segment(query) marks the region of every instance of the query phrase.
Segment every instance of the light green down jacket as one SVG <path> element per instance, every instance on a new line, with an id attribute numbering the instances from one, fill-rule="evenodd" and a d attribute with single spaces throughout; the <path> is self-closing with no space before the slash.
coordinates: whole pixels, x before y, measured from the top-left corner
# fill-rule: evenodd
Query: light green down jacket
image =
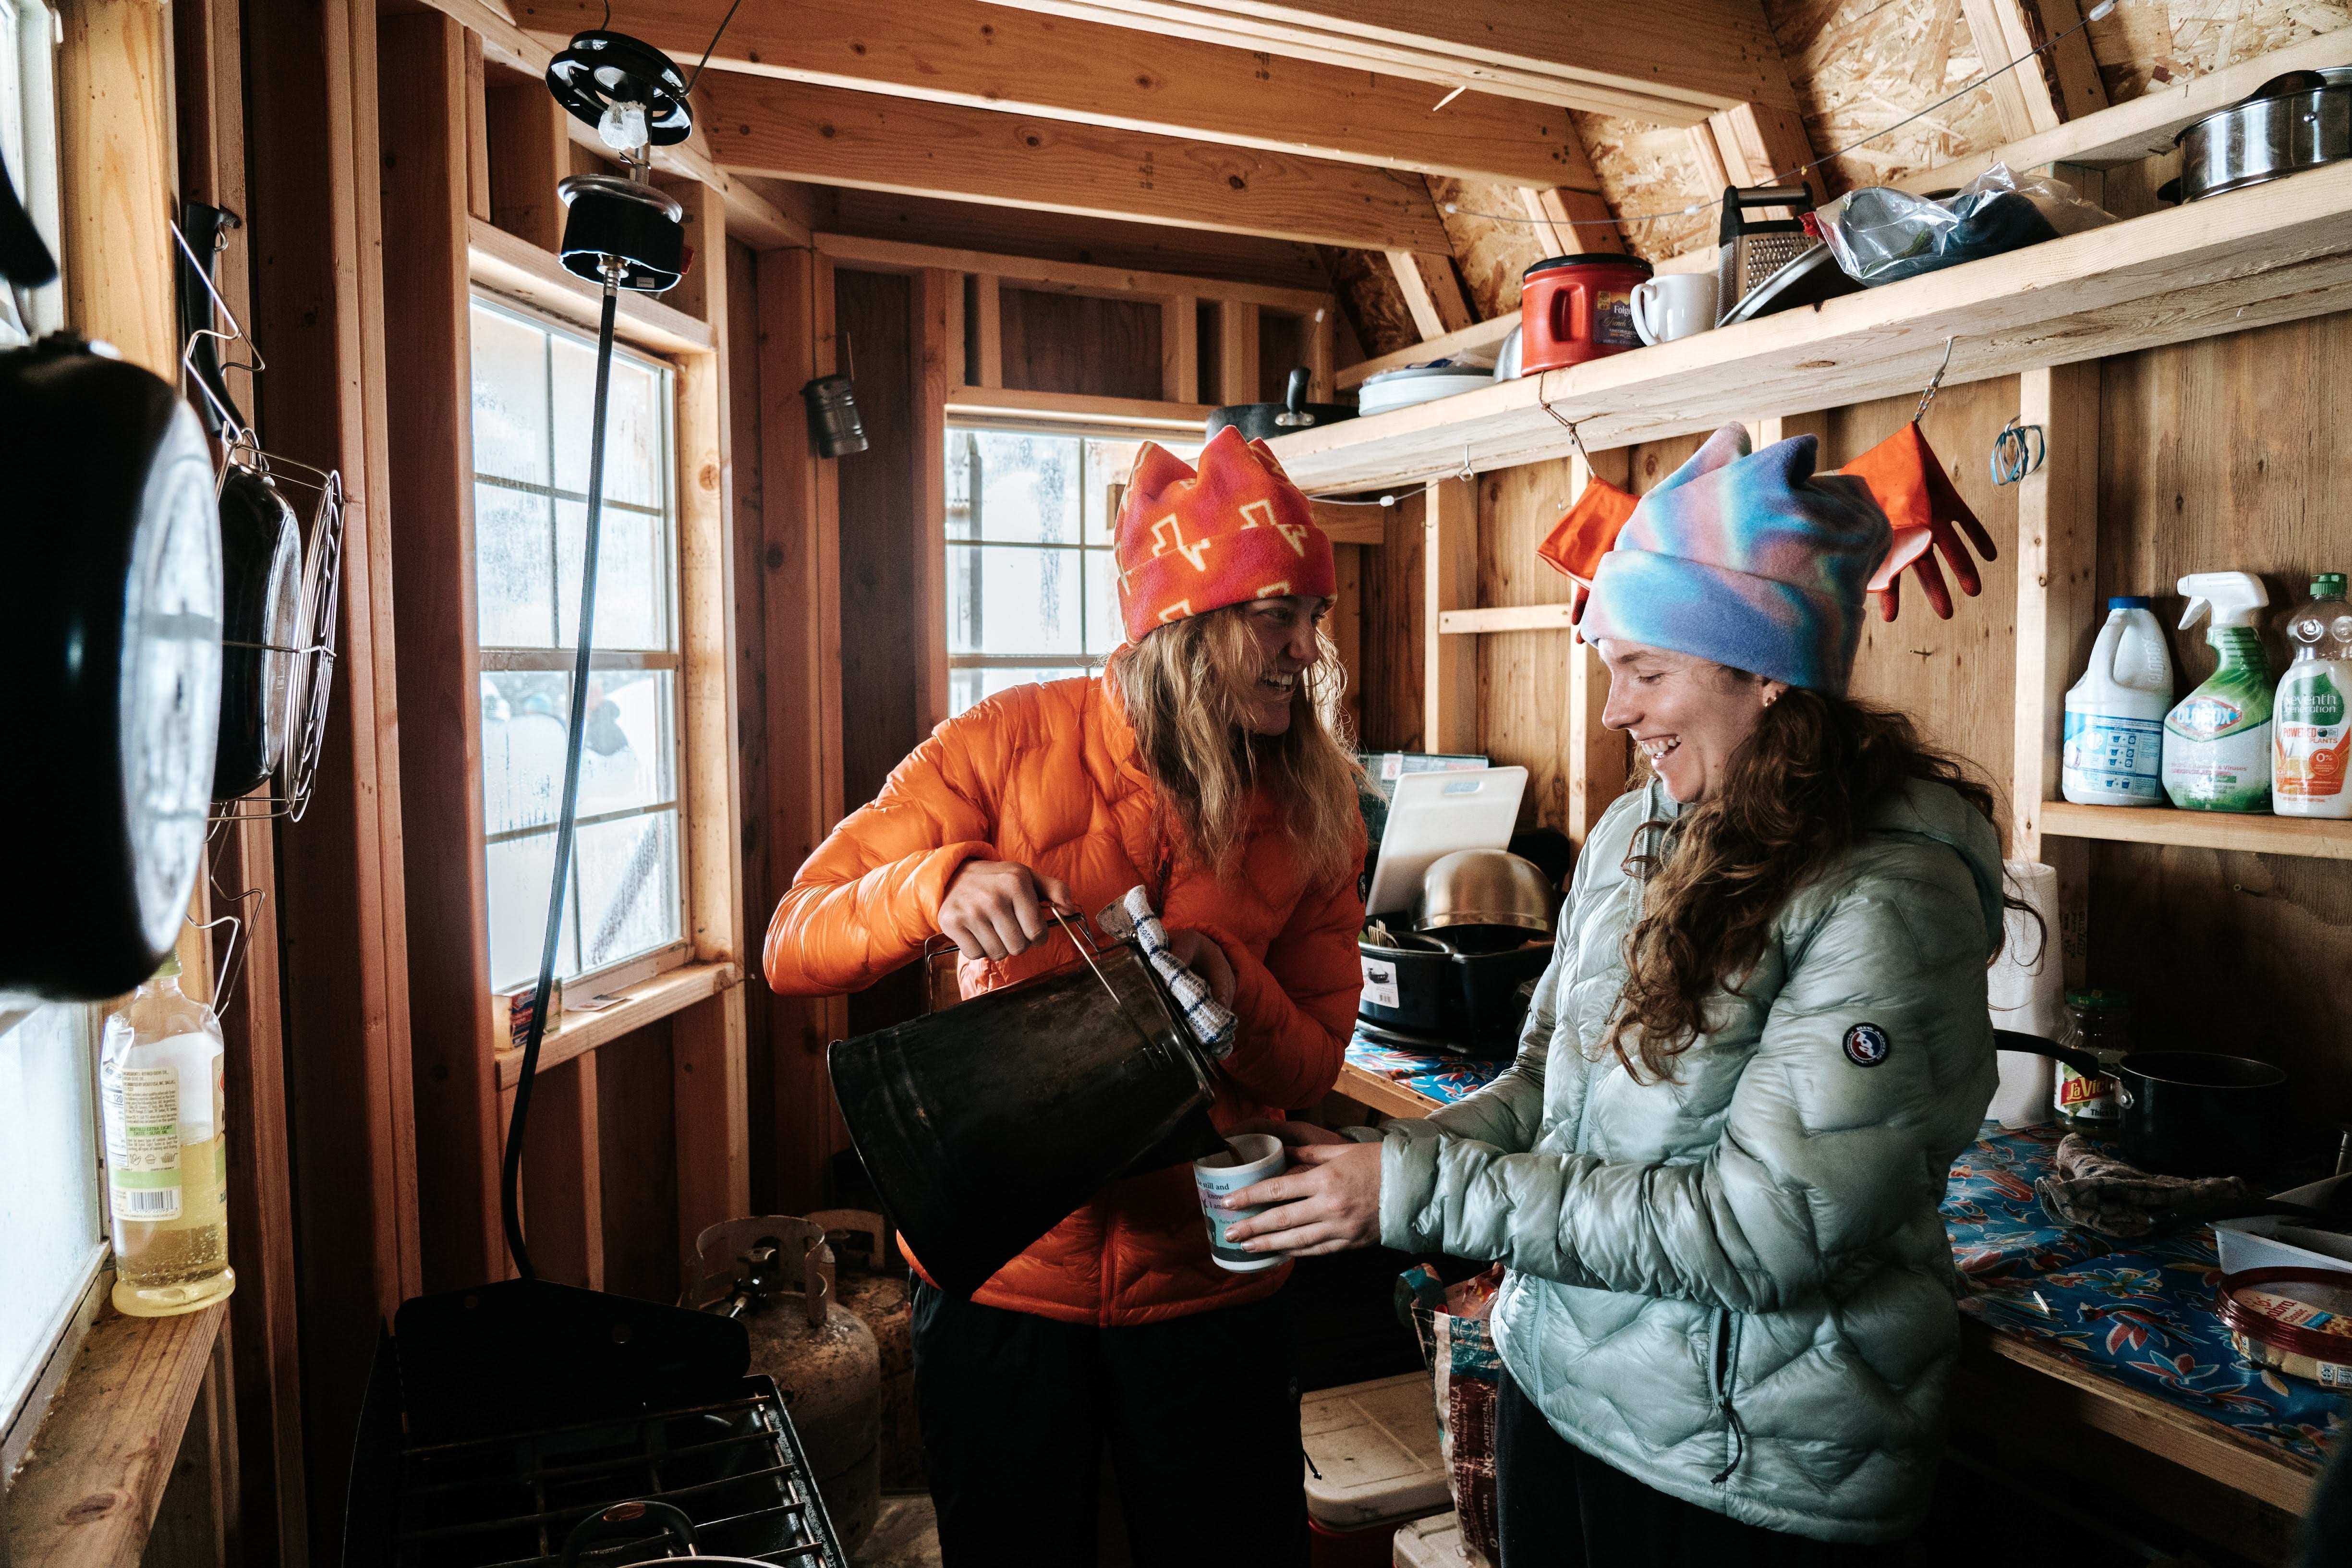
<path id="1" fill-rule="evenodd" d="M 1759 965 L 1738 994 L 1719 992 L 1708 1007 L 1709 1030 L 1679 1058 L 1673 1082 L 1639 1083 L 1614 1058 L 1593 1059 L 1623 982 L 1622 942 L 1641 904 L 1642 880 L 1622 865 L 1641 825 L 1675 816 L 1673 800 L 1655 783 L 1611 808 L 1585 847 L 1514 1066 L 1488 1088 L 1422 1121 L 1391 1121 L 1383 1130 L 1381 1237 L 1387 1247 L 1506 1263 L 1494 1328 L 1508 1372 L 1566 1439 L 1654 1488 L 1754 1525 L 1832 1541 L 1872 1542 L 1907 1534 L 1925 1514 L 1940 1452 L 1942 1405 L 1958 1341 L 1957 1280 L 1938 1207 L 1953 1161 L 1977 1131 L 1996 1083 L 1986 971 L 2001 932 L 2001 861 L 1993 827 L 1949 788 L 1920 782 L 1894 790 L 1871 811 L 1867 834 L 1833 873 L 1796 894 L 1772 924 Z M 1887 1048 L 1873 1066 L 1870 1035 L 1847 1042 L 1856 1025 L 1875 1025 Z"/>

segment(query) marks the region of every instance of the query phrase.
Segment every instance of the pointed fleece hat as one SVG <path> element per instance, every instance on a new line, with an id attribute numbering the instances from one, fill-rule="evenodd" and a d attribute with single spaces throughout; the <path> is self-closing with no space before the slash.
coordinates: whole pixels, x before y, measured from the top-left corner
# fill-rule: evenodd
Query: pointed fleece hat
<path id="1" fill-rule="evenodd" d="M 1684 652 L 1805 688 L 1843 695 L 1858 647 L 1867 582 L 1889 549 L 1891 528 L 1863 480 L 1815 472 L 1816 437 L 1802 435 L 1751 454 L 1745 426 L 1732 423 L 1717 431 L 1685 464 L 1643 498 L 1600 565 L 1580 631 L 1589 641 L 1616 638 Z"/>
<path id="2" fill-rule="evenodd" d="M 1286 596 L 1329 597 L 1336 594 L 1336 567 L 1330 541 L 1312 521 L 1310 506 L 1263 441 L 1246 441 L 1231 426 L 1219 431 L 1202 451 L 1197 470 L 1154 443 L 1145 443 L 1136 459 L 1114 534 L 1122 619 L 1129 640 L 1138 641 L 1156 626 L 1255 599 Z"/>

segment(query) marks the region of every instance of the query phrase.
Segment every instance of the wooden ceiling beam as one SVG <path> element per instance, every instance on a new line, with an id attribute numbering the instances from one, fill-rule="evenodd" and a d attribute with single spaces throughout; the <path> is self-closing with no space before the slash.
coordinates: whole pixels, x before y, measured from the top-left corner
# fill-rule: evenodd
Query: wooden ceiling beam
<path id="1" fill-rule="evenodd" d="M 1472 326 L 1476 319 L 1465 299 L 1450 258 L 1390 250 L 1385 257 L 1417 331 L 1424 342 Z"/>
<path id="2" fill-rule="evenodd" d="M 705 78 L 698 89 L 710 106 L 707 127 L 721 169 L 790 179 L 1365 248 L 1449 255 L 1444 230 L 1422 179 L 1360 166 L 1095 126 L 723 73 Z"/>
<path id="3" fill-rule="evenodd" d="M 1388 75 L 968 0 L 919 0 L 880 10 L 856 0 L 802 0 L 793 5 L 740 9 L 719 40 L 710 68 L 950 104 L 995 110 L 1457 177 L 1598 191 L 1564 111 L 1556 106 L 1473 91 L 1433 111 L 1444 90 L 1412 76 Z M 687 63 L 698 58 L 717 32 L 730 0 L 653 0 L 629 7 L 628 30 Z M 603 0 L 555 0 L 533 5 L 524 19 L 542 41 L 599 24 Z"/>
<path id="4" fill-rule="evenodd" d="M 1676 126 L 1694 124 L 1716 110 L 1751 100 L 1797 107 L 1772 34 L 1757 0 L 1662 0 L 1634 7 L 1592 0 L 1561 0 L 1532 6 L 1512 0 L 1454 0 L 1441 6 L 1416 0 L 994 0 L 1001 5 L 1275 54 Z"/>

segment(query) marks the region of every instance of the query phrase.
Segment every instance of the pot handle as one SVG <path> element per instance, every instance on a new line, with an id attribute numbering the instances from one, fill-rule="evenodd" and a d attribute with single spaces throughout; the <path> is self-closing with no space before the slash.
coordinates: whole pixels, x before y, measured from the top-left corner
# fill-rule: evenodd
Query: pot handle
<path id="1" fill-rule="evenodd" d="M 690 1517 L 675 1506 L 654 1500 L 633 1500 L 611 1505 L 583 1519 L 565 1538 L 560 1561 L 563 1568 L 572 1568 L 582 1552 L 603 1541 L 620 1535 L 641 1535 L 647 1525 L 655 1526 L 684 1552 L 693 1554 L 698 1542 Z"/>
<path id="2" fill-rule="evenodd" d="M 2107 1077 L 2105 1068 L 2093 1053 L 2062 1046 L 2042 1037 L 1995 1028 L 1993 1035 L 1997 1048 L 2050 1058 L 2088 1077 Z"/>
<path id="3" fill-rule="evenodd" d="M 2177 176 L 2159 184 L 2156 195 L 2160 201 L 2179 205 L 2182 203 L 2182 179 Z"/>

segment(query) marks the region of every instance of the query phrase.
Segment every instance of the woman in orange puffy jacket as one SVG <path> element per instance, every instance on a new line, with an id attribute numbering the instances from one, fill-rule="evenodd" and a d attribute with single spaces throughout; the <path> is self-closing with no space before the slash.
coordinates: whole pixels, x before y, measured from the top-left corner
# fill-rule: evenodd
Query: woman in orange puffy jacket
<path id="1" fill-rule="evenodd" d="M 1354 764 L 1336 707 L 1343 678 L 1318 625 L 1337 587 L 1331 546 L 1269 452 L 1228 429 L 1207 445 L 1197 471 L 1149 443 L 1139 455 L 1114 537 L 1127 640 L 1100 676 L 1016 688 L 944 722 L 808 860 L 777 910 L 765 943 L 765 973 L 780 994 L 853 991 L 915 959 L 935 931 L 956 941 L 966 996 L 1066 965 L 1077 956 L 1050 914 L 1098 910 L 1141 885 L 1170 931 L 1171 947 L 1239 1016 L 1237 1041 L 1221 1064 L 1212 1116 L 1220 1127 L 1318 1103 L 1335 1082 L 1357 1003 L 1363 835 Z M 1288 1268 L 1233 1274 L 1213 1263 L 1189 1172 L 1182 1165 L 1110 1184 L 964 1301 L 918 1280 L 912 1303 L 917 1398 L 947 1564 L 1094 1563 L 1101 1460 L 1109 1456 L 1136 1563 L 1304 1563 L 1307 1532 L 1290 1325 L 1278 1292 Z"/>

